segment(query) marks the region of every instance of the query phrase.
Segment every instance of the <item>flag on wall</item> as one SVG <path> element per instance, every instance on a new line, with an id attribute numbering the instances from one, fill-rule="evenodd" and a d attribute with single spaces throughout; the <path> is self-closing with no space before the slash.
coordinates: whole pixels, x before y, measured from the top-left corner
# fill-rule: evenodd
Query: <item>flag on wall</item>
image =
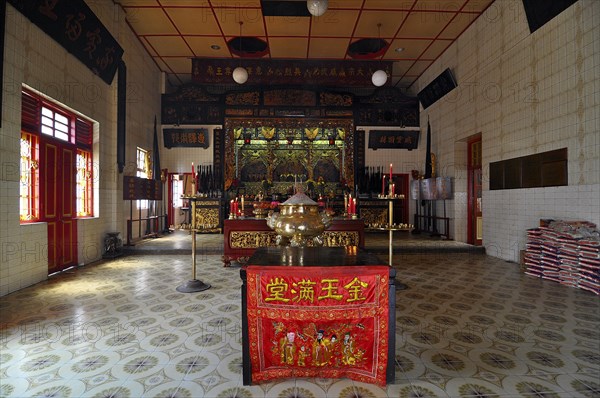
<path id="1" fill-rule="evenodd" d="M 432 177 L 432 171 L 431 148 L 431 129 L 429 121 L 429 117 L 428 120 L 427 132 L 426 143 L 426 152 L 425 169 L 424 178 L 427 179 Z"/>

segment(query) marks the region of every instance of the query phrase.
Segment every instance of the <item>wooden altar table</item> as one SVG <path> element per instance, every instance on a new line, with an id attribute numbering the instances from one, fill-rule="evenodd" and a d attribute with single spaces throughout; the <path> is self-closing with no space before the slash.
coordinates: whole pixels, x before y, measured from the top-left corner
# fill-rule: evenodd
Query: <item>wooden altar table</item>
<path id="1" fill-rule="evenodd" d="M 243 385 L 249 385 L 282 378 L 303 377 L 350 378 L 354 380 L 381 385 L 394 383 L 395 343 L 395 270 L 375 256 L 355 247 L 263 247 L 256 250 L 246 265 L 241 268 L 243 373 Z"/>

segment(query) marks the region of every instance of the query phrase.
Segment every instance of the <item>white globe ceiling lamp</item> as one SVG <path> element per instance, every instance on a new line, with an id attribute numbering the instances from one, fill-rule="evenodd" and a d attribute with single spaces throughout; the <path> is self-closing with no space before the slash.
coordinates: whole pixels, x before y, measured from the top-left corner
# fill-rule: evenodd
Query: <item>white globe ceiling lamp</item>
<path id="1" fill-rule="evenodd" d="M 310 14 L 316 17 L 322 16 L 327 10 L 328 6 L 328 0 L 307 0 L 307 7 Z"/>
<path id="2" fill-rule="evenodd" d="M 234 69 L 234 70 L 232 74 L 233 79 L 236 83 L 241 84 L 245 84 L 248 79 L 248 74 L 247 70 L 243 67 L 239 66 Z M 239 21 L 240 27 L 240 37 L 239 35 L 240 43 L 240 53 L 242 53 L 242 29 L 243 21 Z"/>
<path id="3" fill-rule="evenodd" d="M 239 84 L 244 84 L 248 79 L 248 74 L 247 70 L 243 67 L 239 66 L 240 67 L 235 68 L 232 75 L 235 82 Z"/>
<path id="4" fill-rule="evenodd" d="M 375 71 L 372 76 L 372 83 L 376 86 L 378 87 L 383 86 L 386 82 L 388 77 L 386 72 L 385 71 L 380 69 L 380 70 Z"/>
<path id="5" fill-rule="evenodd" d="M 386 72 L 384 70 L 380 69 L 374 72 L 372 76 L 372 82 L 375 86 L 380 87 L 384 85 L 387 81 L 388 76 Z M 380 33 L 381 23 L 378 23 L 378 32 L 379 40 L 381 36 Z M 381 57 L 382 59 L 383 57 L 383 53 Z"/>

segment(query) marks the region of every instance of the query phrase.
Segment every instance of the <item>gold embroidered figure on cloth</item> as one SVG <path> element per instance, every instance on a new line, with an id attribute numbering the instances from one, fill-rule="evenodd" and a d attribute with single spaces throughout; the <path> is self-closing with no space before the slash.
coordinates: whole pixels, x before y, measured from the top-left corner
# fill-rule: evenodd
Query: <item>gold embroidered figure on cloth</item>
<path id="1" fill-rule="evenodd" d="M 273 324 L 275 336 L 282 336 L 277 340 L 272 340 L 271 351 L 280 364 L 286 366 L 295 366 L 304 367 L 308 366 L 321 367 L 341 367 L 348 366 L 355 367 L 361 365 L 365 351 L 357 347 L 351 332 L 347 331 L 350 325 L 335 325 L 333 329 L 316 329 L 316 325 L 312 324 L 302 331 L 286 330 L 286 326 L 280 321 Z M 343 335 L 343 339 L 339 340 L 338 335 Z"/>
<path id="2" fill-rule="evenodd" d="M 319 330 L 317 336 L 313 345 L 313 364 L 316 366 L 322 366 L 327 365 L 330 357 L 330 340 L 324 337 L 324 330 Z"/>
<path id="3" fill-rule="evenodd" d="M 296 349 L 294 344 L 295 336 L 295 332 L 287 332 L 287 334 L 282 338 L 280 342 L 281 358 L 281 364 L 294 365 L 294 357 Z"/>

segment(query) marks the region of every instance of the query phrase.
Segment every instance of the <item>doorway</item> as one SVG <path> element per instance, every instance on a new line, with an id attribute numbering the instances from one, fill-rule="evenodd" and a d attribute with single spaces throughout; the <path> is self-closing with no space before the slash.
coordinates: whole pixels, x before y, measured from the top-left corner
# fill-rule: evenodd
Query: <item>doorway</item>
<path id="1" fill-rule="evenodd" d="M 467 243 L 479 246 L 482 246 L 482 225 L 483 221 L 482 214 L 482 146 L 481 135 L 478 136 L 468 141 L 468 160 L 467 164 L 468 174 L 468 232 Z"/>

